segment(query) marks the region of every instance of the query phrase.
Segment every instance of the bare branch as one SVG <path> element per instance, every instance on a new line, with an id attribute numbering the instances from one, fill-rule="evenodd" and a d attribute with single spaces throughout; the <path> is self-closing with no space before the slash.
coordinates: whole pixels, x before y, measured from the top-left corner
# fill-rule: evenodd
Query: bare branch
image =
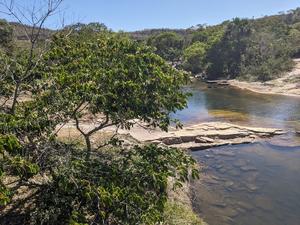
<path id="1" fill-rule="evenodd" d="M 74 110 L 71 116 L 69 117 L 71 118 L 69 118 L 61 124 L 61 126 L 50 136 L 53 136 L 57 135 L 62 128 L 72 119 L 76 119 L 73 117 L 76 116 L 76 113 L 81 112 L 88 106 L 88 102 L 84 107 L 81 106 L 85 103 L 84 102 L 83 100 Z M 79 121 L 78 122 L 79 124 Z"/>
<path id="2" fill-rule="evenodd" d="M 98 126 L 88 132 L 87 135 L 89 135 L 89 136 L 98 131 L 107 127 L 113 126 L 118 124 L 116 123 L 109 123 L 109 117 L 106 113 L 106 117 L 104 122 L 103 122 Z"/>
<path id="3" fill-rule="evenodd" d="M 23 29 L 27 39 L 30 43 L 29 54 L 27 62 L 27 65 L 24 66 L 24 71 L 18 78 L 14 77 L 12 79 L 16 81 L 12 99 L 11 112 L 13 114 L 18 101 L 19 93 L 21 92 L 20 88 L 22 85 L 32 74 L 31 72 L 36 66 L 39 61 L 35 56 L 35 51 L 37 43 L 38 42 L 44 25 L 47 19 L 51 16 L 55 14 L 55 12 L 63 1 L 64 0 L 46 0 L 47 4 L 38 6 L 35 1 L 31 9 L 26 10 L 24 6 L 17 4 L 14 0 L 10 0 L 9 2 L 2 0 L 0 4 L 4 9 L 6 11 L 0 10 L 8 15 L 12 16 L 20 25 Z M 43 54 L 40 54 L 39 57 L 41 58 Z M 28 25 L 31 26 L 29 29 Z"/>

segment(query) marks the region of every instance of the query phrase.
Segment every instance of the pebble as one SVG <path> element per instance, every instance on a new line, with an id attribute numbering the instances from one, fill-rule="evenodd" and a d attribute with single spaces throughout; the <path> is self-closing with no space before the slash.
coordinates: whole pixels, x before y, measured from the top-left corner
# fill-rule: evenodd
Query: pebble
<path id="1" fill-rule="evenodd" d="M 226 181 L 224 185 L 226 185 L 224 186 L 228 188 L 233 186 L 234 184 L 234 182 L 230 181 Z"/>
<path id="2" fill-rule="evenodd" d="M 219 165 L 221 164 L 215 166 L 215 168 L 219 170 L 219 169 L 223 168 L 223 165 Z"/>
<path id="3" fill-rule="evenodd" d="M 232 218 L 232 217 L 236 217 L 239 213 L 238 211 L 232 208 L 227 207 L 223 209 L 225 210 L 223 211 L 225 215 Z"/>
<path id="4" fill-rule="evenodd" d="M 223 174 L 227 172 L 227 169 L 226 168 L 222 168 L 218 170 L 219 172 Z"/>
<path id="5" fill-rule="evenodd" d="M 247 183 L 245 186 L 246 186 L 249 192 L 254 192 L 258 190 L 258 187 L 256 185 Z"/>
<path id="6" fill-rule="evenodd" d="M 234 176 L 235 177 L 240 175 L 240 172 L 234 169 L 232 169 L 226 172 L 231 176 Z"/>
<path id="7" fill-rule="evenodd" d="M 258 170 L 254 167 L 250 166 L 244 166 L 240 167 L 240 171 L 241 170 L 244 172 L 252 171 L 256 171 Z"/>
<path id="8" fill-rule="evenodd" d="M 215 158 L 213 157 L 215 156 L 211 155 L 206 154 L 205 157 L 206 158 Z"/>
<path id="9" fill-rule="evenodd" d="M 241 208 L 245 209 L 246 210 L 253 210 L 254 208 L 254 206 L 246 202 L 238 201 L 236 204 Z"/>

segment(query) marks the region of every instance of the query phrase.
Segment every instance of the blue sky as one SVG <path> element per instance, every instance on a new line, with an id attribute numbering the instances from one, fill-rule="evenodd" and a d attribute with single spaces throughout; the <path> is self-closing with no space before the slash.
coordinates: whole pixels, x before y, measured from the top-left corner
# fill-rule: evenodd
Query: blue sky
<path id="1" fill-rule="evenodd" d="M 110 28 L 116 31 L 120 30 L 129 31 L 139 30 L 147 28 L 187 28 L 197 24 L 216 24 L 228 19 L 239 17 L 245 18 L 260 17 L 265 15 L 269 15 L 295 8 L 300 6 L 300 0 L 65 0 L 62 7 L 64 14 L 65 22 L 68 23 L 82 22 L 86 23 L 91 22 L 103 22 Z M 46 25 L 53 28 L 58 26 L 62 13 L 61 15 L 51 19 Z M 40 0 L 23 0 L 21 4 L 32 4 L 32 2 Z"/>

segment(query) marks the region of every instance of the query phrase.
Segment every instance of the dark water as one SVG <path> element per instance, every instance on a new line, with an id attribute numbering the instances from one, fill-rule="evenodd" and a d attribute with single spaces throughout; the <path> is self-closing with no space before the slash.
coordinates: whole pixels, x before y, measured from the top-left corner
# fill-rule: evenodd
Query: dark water
<path id="1" fill-rule="evenodd" d="M 232 88 L 208 87 L 201 83 L 195 83 L 186 89 L 194 94 L 189 101 L 188 108 L 175 115 L 186 124 L 191 124 L 203 121 L 224 121 L 252 126 L 269 127 L 278 127 L 289 131 L 286 135 L 278 136 L 260 143 L 234 146 L 227 146 L 191 153 L 204 167 L 202 179 L 194 183 L 192 188 L 194 209 L 210 225 L 300 225 L 300 138 L 295 131 L 300 129 L 300 98 L 271 95 L 263 95 Z"/>

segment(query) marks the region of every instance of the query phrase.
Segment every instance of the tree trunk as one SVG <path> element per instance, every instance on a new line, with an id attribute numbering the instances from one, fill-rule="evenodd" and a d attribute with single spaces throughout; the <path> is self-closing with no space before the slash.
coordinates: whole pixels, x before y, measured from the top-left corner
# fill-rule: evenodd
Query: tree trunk
<path id="1" fill-rule="evenodd" d="M 16 105 L 17 103 L 17 99 L 18 97 L 20 84 L 17 82 L 15 88 L 14 92 L 12 105 L 11 108 L 11 114 L 14 114 L 15 112 Z"/>
<path id="2" fill-rule="evenodd" d="M 87 151 L 86 158 L 87 160 L 91 158 L 90 157 L 92 149 L 90 138 L 90 136 L 89 135 L 85 135 L 84 137 L 85 139 Z"/>

